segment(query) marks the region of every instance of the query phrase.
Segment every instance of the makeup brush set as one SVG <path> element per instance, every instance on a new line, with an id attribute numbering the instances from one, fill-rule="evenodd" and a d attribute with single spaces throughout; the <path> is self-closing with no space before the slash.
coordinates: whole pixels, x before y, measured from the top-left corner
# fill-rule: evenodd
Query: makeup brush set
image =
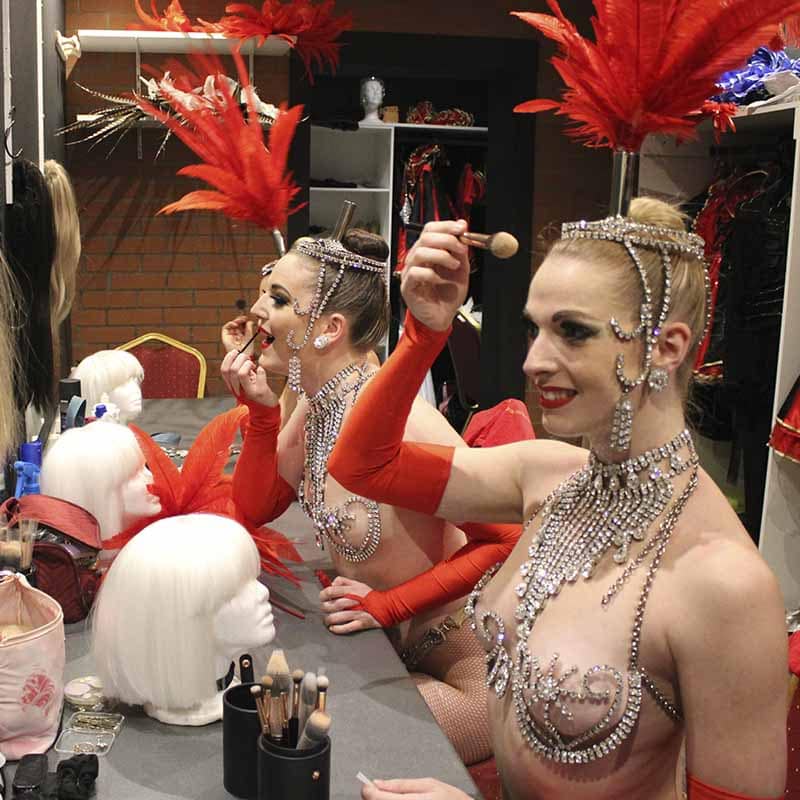
<path id="1" fill-rule="evenodd" d="M 297 669 L 291 673 L 284 651 L 276 648 L 268 661 L 266 673 L 261 680 L 243 683 L 227 690 L 223 699 L 223 780 L 226 790 L 238 797 L 259 800 L 277 800 L 290 797 L 294 800 L 327 800 L 329 793 L 331 718 L 327 711 L 327 699 L 330 682 L 327 676 Z"/>

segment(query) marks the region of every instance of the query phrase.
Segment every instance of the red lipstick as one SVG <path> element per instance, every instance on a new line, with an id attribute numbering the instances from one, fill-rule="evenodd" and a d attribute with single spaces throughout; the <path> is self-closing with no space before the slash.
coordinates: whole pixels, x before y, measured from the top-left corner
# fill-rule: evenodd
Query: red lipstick
<path id="1" fill-rule="evenodd" d="M 577 394 L 574 390 L 565 389 L 558 387 L 543 386 L 545 387 L 537 387 L 539 393 L 538 400 L 541 408 L 550 410 L 557 409 L 565 406 L 573 400 Z M 544 395 L 552 395 L 548 397 Z"/>

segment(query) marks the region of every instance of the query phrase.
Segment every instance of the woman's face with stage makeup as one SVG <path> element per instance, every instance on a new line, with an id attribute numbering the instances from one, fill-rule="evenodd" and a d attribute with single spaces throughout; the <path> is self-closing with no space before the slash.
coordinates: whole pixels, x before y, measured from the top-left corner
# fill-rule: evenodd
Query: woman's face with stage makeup
<path id="1" fill-rule="evenodd" d="M 287 345 L 287 338 L 292 331 L 297 345 L 303 341 L 309 317 L 307 313 L 300 315 L 297 311 L 308 312 L 313 299 L 316 270 L 311 267 L 312 262 L 298 254 L 290 252 L 279 260 L 268 277 L 267 289 L 250 311 L 261 318 L 262 339 L 259 365 L 266 370 L 285 374 L 289 359 L 295 352 Z M 300 354 L 301 360 L 312 345 L 308 343 Z"/>
<path id="2" fill-rule="evenodd" d="M 587 261 L 564 254 L 548 256 L 532 280 L 524 312 L 530 345 L 523 369 L 536 388 L 544 426 L 551 434 L 563 437 L 589 436 L 594 439 L 609 432 L 614 406 L 622 391 L 614 373 L 617 354 L 624 353 L 627 375 L 636 377 L 643 353 L 640 341 L 622 343 L 614 334 L 609 322 L 615 316 L 627 330 L 633 328 L 637 322 L 616 298 L 616 288 L 607 275 Z"/>

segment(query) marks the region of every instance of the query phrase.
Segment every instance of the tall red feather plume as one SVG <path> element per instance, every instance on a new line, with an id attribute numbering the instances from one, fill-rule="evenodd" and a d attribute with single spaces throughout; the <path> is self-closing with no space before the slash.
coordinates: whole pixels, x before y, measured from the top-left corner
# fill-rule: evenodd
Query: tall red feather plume
<path id="1" fill-rule="evenodd" d="M 213 513 L 235 519 L 247 529 L 257 548 L 263 569 L 297 584 L 298 580 L 282 560 L 303 561 L 296 549 L 283 534 L 266 527 L 258 528 L 249 523 L 237 507 L 232 497 L 232 477 L 222 473 L 230 457 L 230 448 L 241 421 L 247 414 L 246 407 L 240 406 L 218 416 L 203 428 L 186 456 L 182 471 L 178 469 L 161 448 L 150 436 L 134 425 L 129 426 L 135 435 L 153 477 L 152 493 L 161 501 L 161 511 L 156 515 L 138 521 L 102 544 L 108 551 L 121 548 L 145 527 L 160 519 L 194 513 Z"/>
<path id="2" fill-rule="evenodd" d="M 243 40 L 255 38 L 259 47 L 270 35 L 281 36 L 294 46 L 304 64 L 309 81 L 313 83 L 312 65 L 322 67 L 327 63 L 334 71 L 338 67 L 340 45 L 336 41 L 342 33 L 353 28 L 352 13 L 334 16 L 335 0 L 325 0 L 315 6 L 310 0 L 293 0 L 283 3 L 278 0 L 264 0 L 260 11 L 246 3 L 229 3 L 226 7 L 226 14 L 216 23 L 206 23 L 206 31 L 211 32 L 220 32 L 228 37 Z"/>
<path id="3" fill-rule="evenodd" d="M 759 45 L 772 39 L 779 21 L 800 12 L 800 0 L 644 0 L 594 0 L 596 15 L 592 20 L 595 42 L 583 38 L 563 13 L 556 0 L 546 0 L 554 16 L 517 12 L 511 12 L 558 43 L 558 54 L 551 61 L 566 85 L 560 102 L 540 100 L 519 104 L 514 111 L 535 113 L 547 109 L 569 117 L 574 125 L 568 133 L 590 146 L 604 146 L 637 152 L 648 133 L 669 133 L 682 140 L 692 136 L 705 101 L 715 93 L 716 80 L 726 71 L 740 66 Z"/>
<path id="4" fill-rule="evenodd" d="M 201 179 L 214 188 L 191 192 L 158 212 L 168 214 L 188 210 L 208 210 L 219 211 L 234 219 L 249 221 L 269 230 L 285 226 L 288 215 L 298 210 L 302 206 L 289 207 L 299 191 L 286 167 L 290 144 L 302 113 L 302 106 L 296 106 L 280 113 L 269 134 L 269 149 L 265 146 L 262 128 L 254 107 L 247 70 L 239 53 L 234 52 L 233 57 L 237 66 L 239 81 L 248 105 L 248 114 L 246 119 L 225 81 L 220 78 L 224 73 L 218 57 L 191 55 L 196 71 L 215 76 L 217 95 L 211 111 L 188 108 L 179 97 L 168 98 L 173 109 L 182 119 L 164 113 L 142 98 L 137 98 L 140 108 L 163 123 L 201 159 L 203 163 L 184 167 L 177 174 Z"/>

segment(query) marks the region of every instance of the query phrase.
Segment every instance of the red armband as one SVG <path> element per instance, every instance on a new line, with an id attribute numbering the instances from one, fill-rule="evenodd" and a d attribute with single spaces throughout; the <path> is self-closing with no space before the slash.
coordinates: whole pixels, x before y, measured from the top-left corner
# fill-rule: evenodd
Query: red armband
<path id="1" fill-rule="evenodd" d="M 431 515 L 437 510 L 449 479 L 454 448 L 402 442 L 406 423 L 419 388 L 428 370 L 449 336 L 449 331 L 438 332 L 429 329 L 407 313 L 404 332 L 394 352 L 362 392 L 344 425 L 328 462 L 328 473 L 348 490 L 375 501 L 399 506 Z"/>
<path id="2" fill-rule="evenodd" d="M 470 541 L 446 560 L 438 563 L 423 573 L 397 586 L 385 591 L 374 590 L 360 600 L 360 606 L 369 613 L 384 627 L 391 627 L 411 618 L 424 611 L 435 608 L 462 597 L 470 592 L 483 574 L 496 563 L 505 561 L 518 540 L 521 530 L 520 525 L 506 525 L 469 523 L 461 526 Z"/>
<path id="3" fill-rule="evenodd" d="M 232 490 L 233 500 L 240 511 L 252 524 L 259 526 L 280 516 L 296 498 L 296 492 L 278 473 L 277 441 L 281 419 L 280 406 L 269 407 L 258 404 L 249 404 L 249 421 L 243 443 L 242 450 L 235 467 Z"/>
<path id="4" fill-rule="evenodd" d="M 706 784 L 691 775 L 687 775 L 687 780 L 688 800 L 783 800 L 783 794 L 773 798 L 759 797 L 732 792 L 718 787 Z"/>

